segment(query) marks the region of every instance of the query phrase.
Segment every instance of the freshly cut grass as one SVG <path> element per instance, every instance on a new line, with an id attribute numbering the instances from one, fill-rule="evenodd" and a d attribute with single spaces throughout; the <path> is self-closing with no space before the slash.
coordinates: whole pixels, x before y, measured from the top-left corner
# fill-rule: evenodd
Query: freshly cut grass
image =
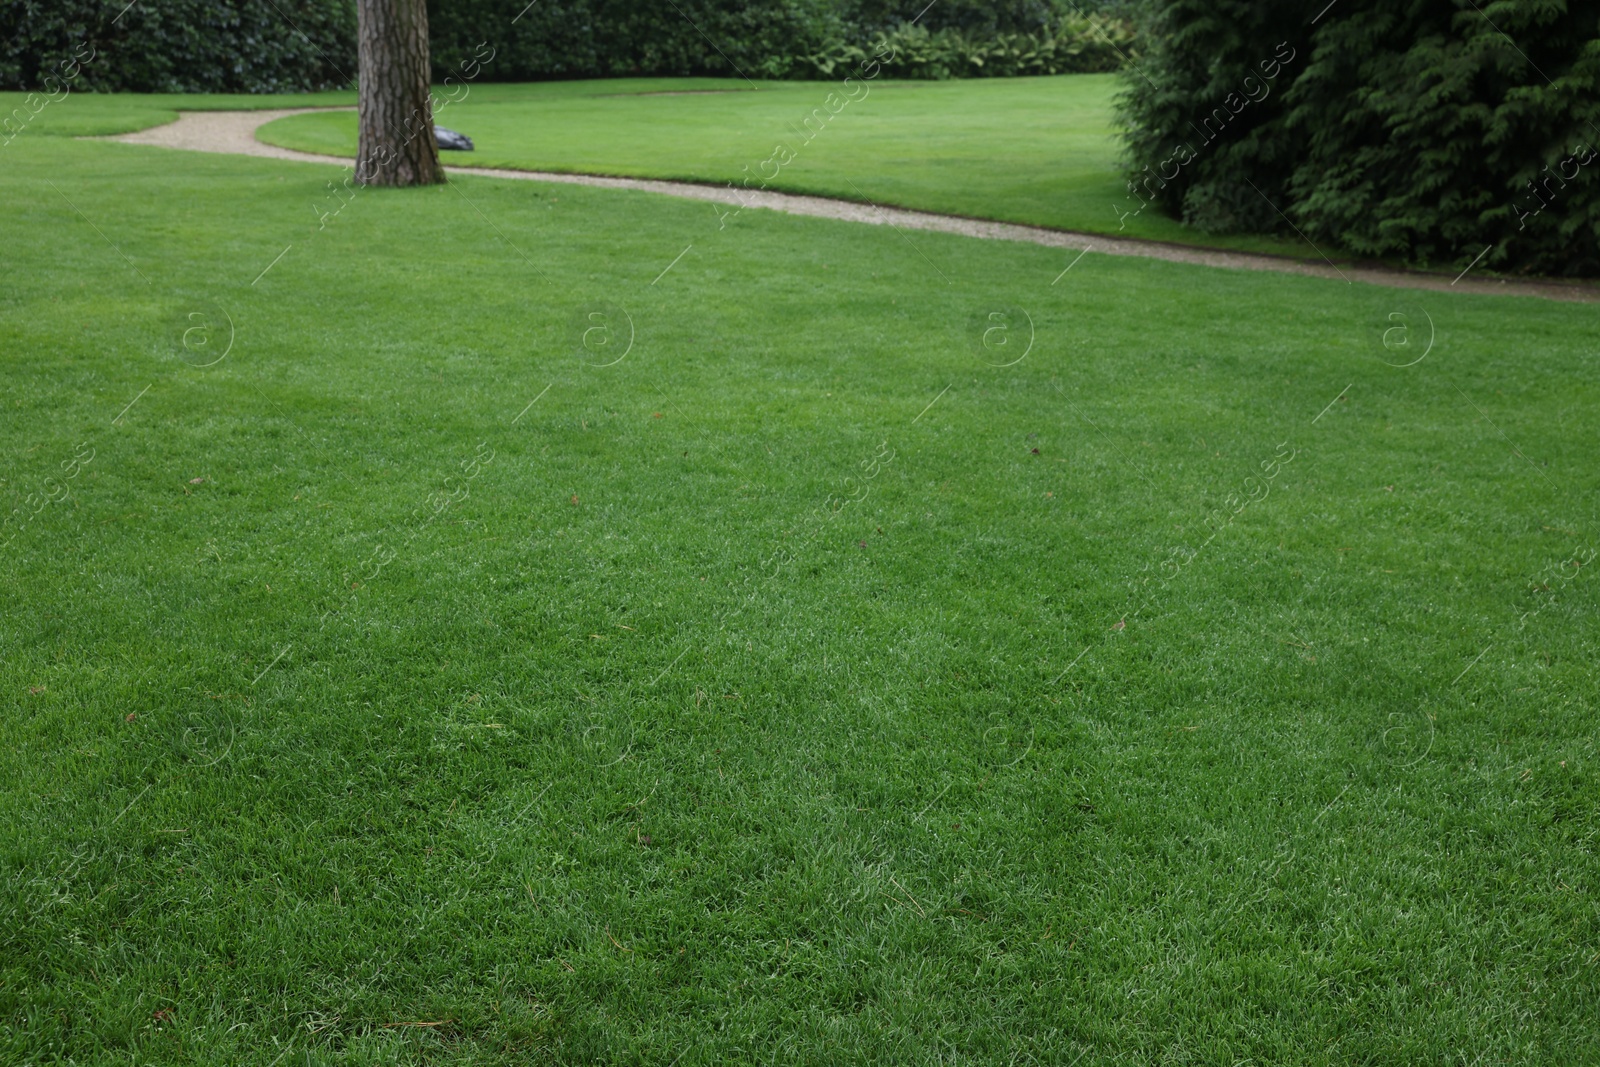
<path id="1" fill-rule="evenodd" d="M 362 190 L 332 215 L 334 168 L 86 143 L 31 129 L 4 149 L 0 355 L 5 367 L 0 598 L 0 1060 L 9 1063 L 1128 1063 L 1584 1063 L 1600 1045 L 1596 838 L 1596 609 L 1593 435 L 1600 326 L 1587 306 L 1408 291 L 1088 255 L 1074 267 L 1052 250 L 749 211 L 720 229 L 704 205 L 640 194 L 469 178 L 424 191 Z"/>
<path id="2" fill-rule="evenodd" d="M 1114 75 L 1067 76 L 939 82 L 759 83 L 759 90 L 738 79 L 652 79 L 440 87 L 439 122 L 474 137 L 475 152 L 446 154 L 453 164 L 662 178 L 768 187 L 952 214 L 1091 232 L 1315 257 L 1310 245 L 1268 237 L 1205 235 L 1139 206 L 1122 179 L 1112 107 Z M 306 151 L 354 156 L 357 140 L 354 114 L 289 116 L 262 128 L 261 140 Z"/>

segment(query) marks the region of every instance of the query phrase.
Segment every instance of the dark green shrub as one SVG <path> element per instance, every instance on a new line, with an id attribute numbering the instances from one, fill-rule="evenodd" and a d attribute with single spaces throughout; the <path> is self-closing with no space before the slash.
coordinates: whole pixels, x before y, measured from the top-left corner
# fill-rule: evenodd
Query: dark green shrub
<path id="1" fill-rule="evenodd" d="M 0 0 L 0 88 L 38 89 L 46 76 L 86 43 L 95 56 L 84 64 L 72 87 L 106 91 L 267 93 L 339 87 L 351 84 L 356 71 L 354 6 L 351 0 L 147 0 L 128 7 L 125 0 Z"/>
<path id="2" fill-rule="evenodd" d="M 633 0 L 537 0 L 530 7 L 527 0 L 432 0 L 429 6 L 434 67 L 440 79 L 457 68 L 482 43 L 494 49 L 494 60 L 484 66 L 484 80 L 511 81 L 627 76 L 744 75 L 753 79 L 792 76 L 798 59 L 844 33 L 832 0 L 767 0 L 756 4 L 737 0 L 677 0 L 643 3 Z"/>
<path id="3" fill-rule="evenodd" d="M 432 56 L 437 79 L 515 81 L 594 77 L 711 75 L 762 78 L 827 78 L 890 45 L 885 76 L 911 78 L 1002 76 L 1115 69 L 1133 42 L 1128 22 L 1101 14 L 1123 0 L 1099 0 L 1081 5 L 1069 0 L 939 0 L 913 26 L 905 20 L 916 11 L 874 0 L 512 0 L 431 0 Z M 86 46 L 95 55 L 72 84 L 75 89 L 151 91 L 278 92 L 349 86 L 356 72 L 354 0 L 143 0 L 124 10 L 124 0 L 0 0 L 0 88 L 35 89 L 60 62 Z"/>
<path id="4" fill-rule="evenodd" d="M 1465 264 L 1487 248 L 1483 263 L 1509 270 L 1595 274 L 1600 268 L 1600 16 L 1600 6 L 1553 0 L 1341 0 L 1310 25 L 1317 9 L 1224 0 L 1152 0 L 1141 34 L 1145 56 L 1128 72 L 1123 110 L 1130 128 L 1130 209 L 1141 201 L 1212 230 L 1290 231 L 1290 222 L 1308 237 L 1362 255 L 1400 258 L 1422 264 Z M 1262 61 L 1278 63 L 1277 76 L 1268 79 Z"/>
<path id="5" fill-rule="evenodd" d="M 895 58 L 884 65 L 884 76 L 910 78 L 1002 76 L 1116 69 L 1133 40 L 1129 23 L 1099 15 L 1076 15 L 1039 0 L 1021 0 L 995 5 L 968 0 L 936 3 L 917 25 L 907 25 L 905 6 L 890 20 L 886 5 L 845 0 L 683 0 L 645 4 L 632 0 L 538 0 L 529 8 L 526 0 L 431 0 L 430 14 L 436 72 L 441 79 L 457 70 L 481 43 L 494 48 L 495 61 L 484 66 L 484 80 L 507 81 L 642 75 L 744 75 L 751 78 L 826 78 L 891 44 Z"/>
<path id="6" fill-rule="evenodd" d="M 885 77 L 902 78 L 1000 77 L 1117 70 L 1135 45 L 1129 22 L 1092 15 L 1083 18 L 1071 17 L 1033 32 L 1005 32 L 983 37 L 952 29 L 930 31 L 921 26 L 900 26 L 865 43 L 838 43 L 797 63 L 798 76 L 830 78 L 837 70 L 848 70 L 870 54 L 889 54 L 881 66 Z"/>

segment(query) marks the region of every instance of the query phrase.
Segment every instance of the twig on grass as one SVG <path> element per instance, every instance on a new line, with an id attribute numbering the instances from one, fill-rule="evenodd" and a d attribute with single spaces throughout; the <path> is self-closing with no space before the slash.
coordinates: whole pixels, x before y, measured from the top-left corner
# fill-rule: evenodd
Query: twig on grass
<path id="1" fill-rule="evenodd" d="M 914 823 L 920 820 L 934 804 L 946 794 L 954 784 L 951 782 L 924 807 L 912 820 Z"/>
<path id="2" fill-rule="evenodd" d="M 1317 816 L 1313 819 L 1313 823 L 1319 822 L 1321 818 L 1328 814 L 1351 787 L 1348 783 L 1344 788 L 1329 804 L 1325 806 Z"/>
<path id="3" fill-rule="evenodd" d="M 639 810 L 646 801 L 652 797 L 659 787 L 659 780 L 657 780 L 649 793 L 638 801 L 625 805 L 623 809 L 623 813 Z"/>
<path id="4" fill-rule="evenodd" d="M 890 876 L 890 882 L 903 892 L 904 892 L 916 910 L 923 918 L 927 917 L 925 912 L 911 893 L 892 876 Z"/>
<path id="5" fill-rule="evenodd" d="M 154 783 L 150 783 L 131 801 L 122 810 L 112 821 L 112 825 L 119 821 L 152 787 Z"/>
<path id="6" fill-rule="evenodd" d="M 912 421 L 913 424 L 920 419 L 947 391 L 953 386 L 953 381 L 933 399 Z"/>

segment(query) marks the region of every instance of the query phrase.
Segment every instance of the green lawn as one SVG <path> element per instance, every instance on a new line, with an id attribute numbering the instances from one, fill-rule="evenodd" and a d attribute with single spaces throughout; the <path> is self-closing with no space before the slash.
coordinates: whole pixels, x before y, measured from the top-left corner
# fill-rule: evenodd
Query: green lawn
<path id="1" fill-rule="evenodd" d="M 489 84 L 439 87 L 439 122 L 474 137 L 475 152 L 447 154 L 455 164 L 737 183 L 782 190 L 1081 231 L 1316 257 L 1310 245 L 1267 237 L 1205 235 L 1139 206 L 1122 179 L 1112 102 L 1117 83 L 1113 75 L 1066 76 L 966 81 L 863 82 L 847 91 L 839 83 L 761 83 L 758 91 L 743 81 L 644 79 L 515 85 Z M 260 131 L 262 141 L 306 151 L 355 156 L 356 122 L 353 112 L 281 118 Z"/>
<path id="2" fill-rule="evenodd" d="M 0 133 L 0 151 L 10 152 L 11 145 L 3 143 L 19 123 L 22 129 L 12 141 L 44 135 L 80 137 L 127 133 L 176 121 L 179 110 L 267 110 L 285 108 L 355 106 L 354 92 L 332 92 L 288 94 L 274 96 L 210 94 L 133 94 L 70 93 L 61 99 L 47 100 L 39 94 L 0 92 L 0 117 L 10 116 L 14 126 Z"/>
<path id="3" fill-rule="evenodd" d="M 338 168 L 75 141 L 59 134 L 143 121 L 161 102 L 69 97 L 0 151 L 3 575 L 0 579 L 0 1063 L 297 1064 L 1593 1064 L 1600 1039 L 1595 656 L 1600 627 L 1594 559 L 1600 321 L 1587 305 L 1370 287 L 1103 256 L 992 242 L 748 211 L 721 230 L 703 202 L 473 177 L 424 191 L 361 190 L 318 230 Z"/>

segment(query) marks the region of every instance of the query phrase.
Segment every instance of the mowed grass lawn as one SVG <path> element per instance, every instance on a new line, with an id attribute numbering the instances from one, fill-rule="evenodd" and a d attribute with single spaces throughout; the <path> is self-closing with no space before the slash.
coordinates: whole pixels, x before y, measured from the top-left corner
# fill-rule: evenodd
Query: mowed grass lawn
<path id="1" fill-rule="evenodd" d="M 721 230 L 704 204 L 630 193 L 467 177 L 439 189 L 359 192 L 319 229 L 339 169 L 71 140 L 70 108 L 117 103 L 73 96 L 1 151 L 4 556 L 0 556 L 0 1060 L 9 1063 L 465 1064 L 588 1063 L 1583 1063 L 1600 1047 L 1594 570 L 1598 320 L 1586 305 L 1373 287 L 1101 256 L 1033 247 L 747 211 Z"/>
<path id="2" fill-rule="evenodd" d="M 1206 235 L 1147 209 L 1126 188 L 1114 110 L 1114 74 L 961 81 L 867 81 L 751 84 L 737 79 L 629 79 L 529 84 L 455 84 L 438 87 L 438 122 L 475 138 L 474 152 L 445 154 L 452 164 L 664 178 L 826 195 L 857 201 L 1089 232 L 1320 258 L 1310 244 L 1265 235 Z M 258 136 L 269 143 L 311 152 L 355 156 L 356 115 L 342 112 L 292 116 L 269 123 Z"/>

